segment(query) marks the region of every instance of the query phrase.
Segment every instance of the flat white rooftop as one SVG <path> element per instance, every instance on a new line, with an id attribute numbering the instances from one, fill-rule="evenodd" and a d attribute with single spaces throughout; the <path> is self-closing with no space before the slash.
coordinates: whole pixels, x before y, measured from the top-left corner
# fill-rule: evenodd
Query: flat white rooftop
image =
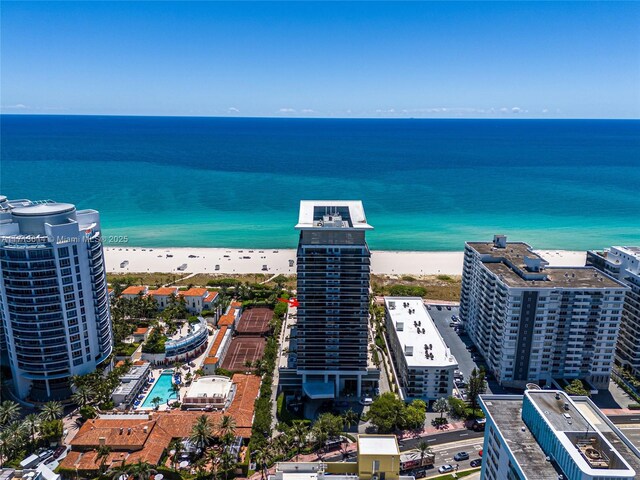
<path id="1" fill-rule="evenodd" d="M 390 454 L 395 455 L 399 455 L 399 449 L 395 435 L 360 435 L 358 438 L 358 450 L 360 454 L 368 455 L 379 454 L 388 455 Z"/>
<path id="2" fill-rule="evenodd" d="M 185 397 L 194 398 L 227 398 L 230 392 L 233 381 L 227 377 L 214 375 L 202 377 L 192 383 Z"/>
<path id="3" fill-rule="evenodd" d="M 310 229 L 321 228 L 325 229 L 332 228 L 320 223 L 324 215 L 331 215 L 337 213 L 348 226 L 334 227 L 336 229 L 351 228 L 361 230 L 369 230 L 374 228 L 367 223 L 362 202 L 358 200 L 302 200 L 300 204 L 299 219 L 295 229 Z"/>
<path id="4" fill-rule="evenodd" d="M 385 297 L 385 306 L 390 315 L 394 330 L 402 347 L 402 352 L 409 368 L 414 367 L 448 367 L 457 366 L 457 361 L 440 335 L 421 298 L 417 297 Z M 429 346 L 428 352 L 429 356 L 425 354 L 425 345 Z"/>

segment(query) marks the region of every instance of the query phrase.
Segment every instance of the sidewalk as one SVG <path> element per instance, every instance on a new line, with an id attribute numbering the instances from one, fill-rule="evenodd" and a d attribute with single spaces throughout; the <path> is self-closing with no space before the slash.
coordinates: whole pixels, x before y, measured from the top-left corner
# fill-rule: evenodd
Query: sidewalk
<path id="1" fill-rule="evenodd" d="M 406 431 L 401 434 L 397 435 L 398 439 L 401 440 L 413 439 L 426 436 L 431 435 L 461 430 L 467 430 L 464 421 L 456 421 L 454 422 L 450 422 L 443 427 L 435 427 L 430 425 L 425 427 L 421 430 L 414 430 Z"/>
<path id="2" fill-rule="evenodd" d="M 289 459 L 284 459 L 281 461 L 298 462 L 311 462 L 322 461 L 326 457 L 334 457 L 342 452 L 349 453 L 357 450 L 357 442 L 350 442 L 345 449 L 335 450 L 320 456 L 317 453 L 303 454 L 297 456 L 293 456 Z M 259 480 L 261 477 L 261 472 L 255 472 L 248 480 Z M 275 474 L 275 465 L 267 469 L 267 475 L 271 475 Z"/>

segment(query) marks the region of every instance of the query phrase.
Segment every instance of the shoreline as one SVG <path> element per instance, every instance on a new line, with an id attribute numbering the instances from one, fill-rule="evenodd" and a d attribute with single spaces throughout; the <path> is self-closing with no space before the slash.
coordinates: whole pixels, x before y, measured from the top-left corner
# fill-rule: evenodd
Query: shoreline
<path id="1" fill-rule="evenodd" d="M 158 273 L 193 274 L 215 274 L 219 275 L 238 274 L 280 274 L 291 275 L 296 273 L 296 249 L 255 249 L 168 247 L 158 248 L 105 246 L 104 251 L 107 273 Z M 381 275 L 462 275 L 464 251 L 395 251 L 373 250 L 371 260 L 371 273 Z M 534 250 L 549 262 L 549 266 L 585 266 L 586 251 L 556 250 Z M 184 269 L 178 269 L 185 264 Z"/>

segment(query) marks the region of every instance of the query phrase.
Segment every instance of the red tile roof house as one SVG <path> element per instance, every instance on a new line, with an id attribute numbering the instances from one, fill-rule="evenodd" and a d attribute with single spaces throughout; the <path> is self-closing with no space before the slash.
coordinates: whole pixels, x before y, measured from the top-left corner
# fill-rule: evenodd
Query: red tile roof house
<path id="1" fill-rule="evenodd" d="M 152 328 L 144 327 L 138 327 L 133 333 L 132 335 L 135 342 L 141 342 L 146 341 L 150 333 L 151 329 Z"/>
<path id="2" fill-rule="evenodd" d="M 179 291 L 177 287 L 161 287 L 156 290 L 152 290 L 148 291 L 148 295 L 152 297 L 156 302 L 160 310 L 162 310 L 168 306 L 172 295 L 177 296 Z"/>
<path id="3" fill-rule="evenodd" d="M 220 297 L 218 292 L 209 292 L 203 303 L 203 310 L 215 311 L 216 315 L 212 317 L 214 325 L 222 312 L 220 302 Z"/>
<path id="4" fill-rule="evenodd" d="M 130 299 L 134 299 L 142 295 L 146 295 L 148 288 L 145 286 L 130 286 L 123 291 L 121 295 L 123 298 Z"/>
<path id="5" fill-rule="evenodd" d="M 117 467 L 123 463 L 130 464 L 142 461 L 158 466 L 172 439 L 189 437 L 192 427 L 200 415 L 206 415 L 215 428 L 223 414 L 231 415 L 236 423 L 236 434 L 246 439 L 250 438 L 254 412 L 254 402 L 258 395 L 261 381 L 259 376 L 235 374 L 232 380 L 236 387 L 236 392 L 230 406 L 223 412 L 181 411 L 155 412 L 148 414 L 103 415 L 84 423 L 70 443 L 72 449 L 60 464 L 60 472 L 65 478 L 94 477 L 103 461 L 106 469 Z M 102 445 L 109 447 L 111 451 L 104 460 L 97 455 L 97 449 Z"/>
<path id="6" fill-rule="evenodd" d="M 188 290 L 179 292 L 179 295 L 185 299 L 186 305 L 188 311 L 193 314 L 198 314 L 204 309 L 205 299 L 209 296 L 209 292 L 204 288 L 197 288 L 193 287 Z"/>

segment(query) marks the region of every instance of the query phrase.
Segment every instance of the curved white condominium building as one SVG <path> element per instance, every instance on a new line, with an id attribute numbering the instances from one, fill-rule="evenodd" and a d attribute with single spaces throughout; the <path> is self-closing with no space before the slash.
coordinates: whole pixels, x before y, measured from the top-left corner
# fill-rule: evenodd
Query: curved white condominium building
<path id="1" fill-rule="evenodd" d="M 90 373 L 112 353 L 112 333 L 99 216 L 96 210 L 76 210 L 74 205 L 49 201 L 10 200 L 0 195 L 0 344 L 4 366 L 8 361 L 16 394 L 21 398 L 36 401 L 67 398 L 71 393 L 70 377 Z"/>

